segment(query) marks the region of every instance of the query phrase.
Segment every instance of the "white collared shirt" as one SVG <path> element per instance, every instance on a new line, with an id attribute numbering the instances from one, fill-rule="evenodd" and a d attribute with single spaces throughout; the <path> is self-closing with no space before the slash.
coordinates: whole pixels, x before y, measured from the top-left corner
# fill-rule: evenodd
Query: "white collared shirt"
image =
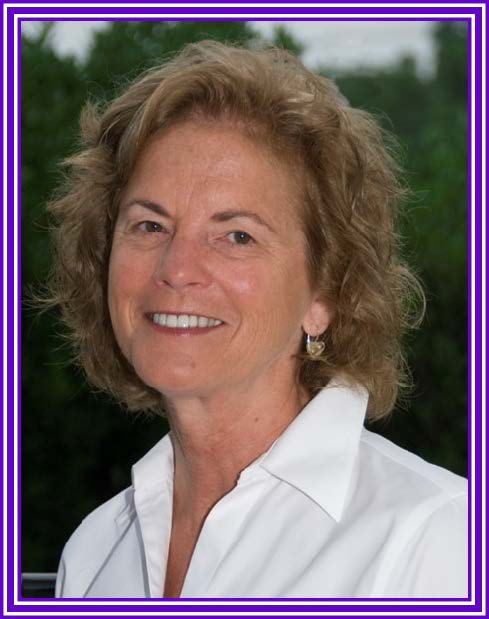
<path id="1" fill-rule="evenodd" d="M 362 427 L 368 398 L 365 391 L 333 384 L 324 389 L 303 410 L 268 450 L 241 473 L 237 485 L 212 508 L 201 529 L 181 592 L 181 598 L 419 598 L 463 597 L 467 596 L 467 484 L 464 479 L 427 462 Z M 162 598 L 171 528 L 173 481 L 173 448 L 168 434 L 132 468 L 133 485 L 98 508 L 83 521 L 65 546 L 58 574 L 56 596 L 67 598 Z"/>

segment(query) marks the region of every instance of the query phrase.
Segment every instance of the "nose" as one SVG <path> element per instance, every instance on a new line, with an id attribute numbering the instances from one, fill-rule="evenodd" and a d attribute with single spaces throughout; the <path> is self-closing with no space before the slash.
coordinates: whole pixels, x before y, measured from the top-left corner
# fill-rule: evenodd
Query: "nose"
<path id="1" fill-rule="evenodd" d="M 181 289 L 190 286 L 207 286 L 210 282 L 210 271 L 207 266 L 206 252 L 197 239 L 183 236 L 177 233 L 165 245 L 161 250 L 156 262 L 153 277 L 154 282 L 159 286 L 168 286 L 174 289 Z"/>

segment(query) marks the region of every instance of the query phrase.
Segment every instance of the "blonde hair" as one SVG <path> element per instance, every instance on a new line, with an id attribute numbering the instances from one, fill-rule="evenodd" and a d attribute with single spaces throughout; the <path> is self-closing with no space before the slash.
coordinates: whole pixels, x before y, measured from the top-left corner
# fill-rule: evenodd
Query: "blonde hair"
<path id="1" fill-rule="evenodd" d="M 132 410 L 164 412 L 161 394 L 144 384 L 119 349 L 112 329 L 107 302 L 107 275 L 113 228 L 117 215 L 119 193 L 128 181 L 137 159 L 149 138 L 156 132 L 197 114 L 217 121 L 233 117 L 256 139 L 265 140 L 268 147 L 279 157 L 295 163 L 303 171 L 301 215 L 308 246 L 309 279 L 335 313 L 332 322 L 322 337 L 326 347 L 320 360 L 313 360 L 302 350 L 298 352 L 298 379 L 312 397 L 334 377 L 365 386 L 370 394 L 368 414 L 373 419 L 387 414 L 395 403 L 399 388 L 410 384 L 400 342 L 405 331 L 420 319 L 424 296 L 418 280 L 402 259 L 395 225 L 404 190 L 399 180 L 399 169 L 389 151 L 389 138 L 372 116 L 349 106 L 332 81 L 312 73 L 290 53 L 274 48 L 253 51 L 205 40 L 188 46 L 171 60 L 143 74 L 101 112 L 92 104 L 86 104 L 81 119 L 82 151 L 67 160 L 66 181 L 48 207 L 55 220 L 56 259 L 50 283 L 50 301 L 59 305 L 80 362 L 91 384 L 110 393 Z"/>

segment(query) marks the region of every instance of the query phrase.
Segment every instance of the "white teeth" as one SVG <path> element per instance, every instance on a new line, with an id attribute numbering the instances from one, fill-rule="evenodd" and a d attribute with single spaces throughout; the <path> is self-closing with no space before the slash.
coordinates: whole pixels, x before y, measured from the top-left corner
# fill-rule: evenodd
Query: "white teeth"
<path id="1" fill-rule="evenodd" d="M 181 328 L 185 329 L 194 328 L 199 328 L 219 326 L 223 321 L 202 316 L 184 314 L 178 315 L 161 313 L 161 314 L 152 314 L 152 320 L 157 324 L 171 328 Z"/>
<path id="2" fill-rule="evenodd" d="M 188 328 L 189 326 L 189 316 L 187 315 L 179 315 L 177 319 L 177 326 L 180 328 Z"/>
<path id="3" fill-rule="evenodd" d="M 167 327 L 176 328 L 178 323 L 178 317 L 175 315 L 174 315 L 171 314 L 166 316 L 166 325 Z"/>

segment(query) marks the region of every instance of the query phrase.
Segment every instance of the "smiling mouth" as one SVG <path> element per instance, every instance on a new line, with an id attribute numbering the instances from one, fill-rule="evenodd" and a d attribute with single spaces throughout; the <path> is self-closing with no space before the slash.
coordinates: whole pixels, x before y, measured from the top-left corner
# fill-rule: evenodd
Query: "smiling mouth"
<path id="1" fill-rule="evenodd" d="M 177 314 L 155 313 L 149 315 L 150 319 L 156 324 L 164 327 L 176 329 L 201 329 L 220 326 L 224 322 L 217 319 L 211 318 L 204 316 L 189 314 Z"/>

